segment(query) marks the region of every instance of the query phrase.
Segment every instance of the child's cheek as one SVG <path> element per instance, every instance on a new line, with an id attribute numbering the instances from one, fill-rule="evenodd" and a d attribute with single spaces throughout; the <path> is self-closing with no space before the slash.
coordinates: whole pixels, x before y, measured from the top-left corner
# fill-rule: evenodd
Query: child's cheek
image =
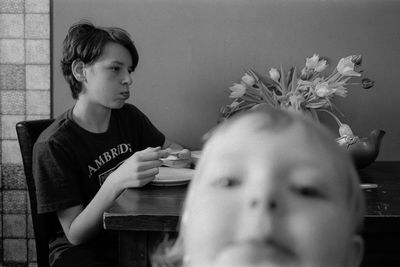
<path id="1" fill-rule="evenodd" d="M 303 257 L 313 259 L 325 259 L 329 261 L 341 257 L 340 253 L 345 245 L 347 239 L 349 226 L 346 214 L 335 208 L 326 207 L 320 211 L 315 210 L 310 212 L 297 213 L 293 212 L 288 221 L 290 226 L 287 230 L 288 238 L 291 238 L 295 247 L 299 248 L 301 247 Z"/>
<path id="2" fill-rule="evenodd" d="M 214 258 L 217 253 L 229 243 L 234 235 L 235 229 L 235 224 L 237 215 L 231 207 L 222 200 L 218 200 L 218 206 L 215 202 L 212 197 L 205 195 L 204 196 L 191 203 L 190 210 L 187 217 L 184 228 L 186 241 L 185 242 L 188 248 L 188 253 L 193 254 L 190 258 L 196 257 L 206 259 Z"/>

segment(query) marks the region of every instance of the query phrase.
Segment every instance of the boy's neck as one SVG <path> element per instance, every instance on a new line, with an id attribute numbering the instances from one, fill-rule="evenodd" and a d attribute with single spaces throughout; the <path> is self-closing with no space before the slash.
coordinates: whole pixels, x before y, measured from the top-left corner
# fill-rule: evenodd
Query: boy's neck
<path id="1" fill-rule="evenodd" d="M 107 131 L 109 125 L 111 114 L 111 109 L 102 107 L 97 105 L 89 105 L 78 100 L 75 105 L 72 112 L 72 116 L 74 121 L 81 127 L 90 132 L 97 133 L 102 133 Z"/>

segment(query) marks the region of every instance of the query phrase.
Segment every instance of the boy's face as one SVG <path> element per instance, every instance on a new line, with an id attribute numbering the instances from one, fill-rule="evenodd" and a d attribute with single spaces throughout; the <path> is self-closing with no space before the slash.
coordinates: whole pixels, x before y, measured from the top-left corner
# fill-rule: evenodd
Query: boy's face
<path id="1" fill-rule="evenodd" d="M 130 96 L 129 87 L 132 83 L 132 79 L 131 74 L 133 70 L 131 55 L 127 49 L 121 45 L 116 43 L 111 42 L 106 44 L 101 55 L 93 64 L 85 66 L 84 68 L 86 80 L 83 84 L 83 89 L 80 96 L 85 98 L 89 103 L 96 104 L 109 108 L 121 108 L 129 97 Z"/>
<path id="2" fill-rule="evenodd" d="M 358 237 L 354 237 L 351 214 L 348 207 L 345 165 L 338 151 L 318 140 L 313 139 L 297 124 L 277 133 L 243 130 L 251 127 L 251 121 L 248 120 L 239 125 L 232 126 L 228 132 L 216 137 L 204 152 L 198 170 L 188 197 L 182 228 L 186 254 L 188 258 L 189 266 L 286 266 L 322 267 L 355 266 L 351 260 L 357 261 L 362 244 Z"/>

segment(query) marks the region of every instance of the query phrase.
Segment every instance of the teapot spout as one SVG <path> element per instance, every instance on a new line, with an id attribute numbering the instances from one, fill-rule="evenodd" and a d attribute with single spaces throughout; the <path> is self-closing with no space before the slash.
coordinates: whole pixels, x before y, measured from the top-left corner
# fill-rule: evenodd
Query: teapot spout
<path id="1" fill-rule="evenodd" d="M 381 145 L 382 139 L 386 132 L 383 130 L 377 129 L 371 131 L 368 137 L 360 138 L 356 143 L 349 146 L 348 149 L 352 156 L 354 162 L 357 168 L 360 169 L 365 167 L 373 163 L 377 157 L 379 153 Z"/>
<path id="2" fill-rule="evenodd" d="M 371 139 L 371 142 L 376 144 L 375 145 L 378 147 L 380 147 L 382 139 L 386 132 L 383 130 L 379 129 L 375 129 L 373 130 L 372 130 L 369 136 L 369 139 Z"/>

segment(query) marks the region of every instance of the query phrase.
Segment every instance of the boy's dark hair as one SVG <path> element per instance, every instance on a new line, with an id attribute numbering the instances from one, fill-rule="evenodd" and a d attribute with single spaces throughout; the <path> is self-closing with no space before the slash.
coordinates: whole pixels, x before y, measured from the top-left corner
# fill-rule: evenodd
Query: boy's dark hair
<path id="1" fill-rule="evenodd" d="M 71 26 L 66 37 L 65 38 L 63 44 L 63 53 L 61 61 L 61 68 L 65 79 L 69 84 L 73 98 L 77 99 L 82 89 L 82 83 L 76 80 L 72 72 L 72 62 L 79 59 L 85 64 L 90 64 L 100 57 L 103 51 L 104 46 L 108 43 L 111 42 L 117 43 L 123 46 L 130 52 L 132 59 L 132 66 L 134 70 L 138 64 L 139 56 L 134 44 L 130 37 L 129 33 L 120 28 L 114 27 L 95 27 L 90 21 L 81 21 Z"/>

